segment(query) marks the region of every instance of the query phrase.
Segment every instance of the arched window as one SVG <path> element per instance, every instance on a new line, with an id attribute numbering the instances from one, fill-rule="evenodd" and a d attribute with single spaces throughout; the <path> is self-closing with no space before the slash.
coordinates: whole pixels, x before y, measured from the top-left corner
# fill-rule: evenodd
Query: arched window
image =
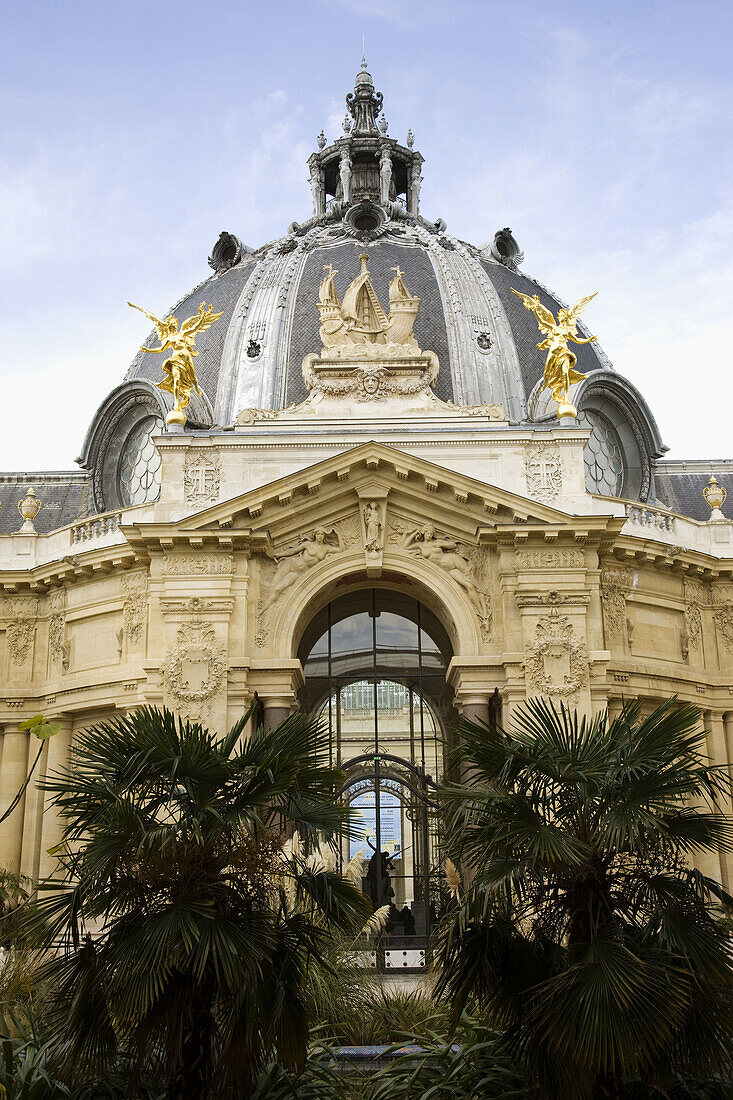
<path id="1" fill-rule="evenodd" d="M 153 435 L 163 432 L 163 421 L 160 416 L 150 415 L 138 422 L 129 433 L 123 445 L 120 459 L 119 476 L 119 490 L 122 504 L 128 507 L 156 500 L 160 494 L 161 478 L 161 456 L 153 441 Z"/>
<path id="2" fill-rule="evenodd" d="M 441 867 L 435 807 L 435 783 L 444 777 L 446 766 L 445 747 L 450 733 L 445 720 L 452 712 L 452 696 L 445 679 L 452 652 L 448 635 L 436 616 L 418 600 L 393 591 L 366 589 L 334 599 L 314 618 L 304 633 L 299 652 L 305 675 L 302 708 L 321 712 L 328 727 L 331 760 L 347 774 L 342 798 L 358 813 L 360 827 L 355 838 L 343 838 L 342 857 L 346 861 L 361 851 L 365 859 L 362 887 L 375 906 L 391 904 L 392 916 L 383 946 L 387 966 L 391 951 L 425 951 L 433 923 L 448 902 Z"/>

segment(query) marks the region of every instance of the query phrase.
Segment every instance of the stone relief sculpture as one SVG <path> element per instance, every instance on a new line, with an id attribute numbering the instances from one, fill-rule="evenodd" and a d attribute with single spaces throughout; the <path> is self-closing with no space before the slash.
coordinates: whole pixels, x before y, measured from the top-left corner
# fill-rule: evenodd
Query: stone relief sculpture
<path id="1" fill-rule="evenodd" d="M 525 476 L 528 494 L 531 498 L 547 504 L 551 504 L 556 501 L 562 490 L 562 461 L 559 451 L 551 445 L 544 443 L 527 446 L 525 453 Z"/>
<path id="2" fill-rule="evenodd" d="M 279 552 L 275 557 L 277 564 L 276 571 L 260 609 L 260 614 L 269 610 L 286 590 L 305 572 L 313 566 L 322 562 L 330 554 L 341 551 L 345 547 L 337 527 L 327 529 L 320 527 L 315 529 L 311 535 L 303 537 L 301 541 L 294 546 Z"/>
<path id="3" fill-rule="evenodd" d="M 365 550 L 372 553 L 377 553 L 382 549 L 381 540 L 381 532 L 383 527 L 380 504 L 376 501 L 370 501 L 363 508 L 365 531 Z"/>
<path id="4" fill-rule="evenodd" d="M 363 252 L 360 256 L 361 271 L 348 287 L 341 302 L 333 280 L 338 272 L 330 264 L 325 267 L 326 274 L 319 287 L 318 309 L 321 317 L 320 331 L 323 357 L 355 359 L 376 358 L 394 358 L 419 355 L 420 351 L 412 330 L 419 308 L 420 300 L 410 294 L 405 285 L 402 271 L 397 267 L 389 286 L 390 315 L 386 315 L 373 288 L 367 265 L 369 255 Z"/>
<path id="5" fill-rule="evenodd" d="M 233 569 L 233 558 L 231 554 L 221 554 L 217 553 L 201 554 L 169 553 L 164 555 L 164 572 L 169 575 L 183 576 L 188 575 L 214 574 L 218 575 L 231 573 Z"/>
<path id="6" fill-rule="evenodd" d="M 31 652 L 35 635 L 35 628 L 38 611 L 38 600 L 34 597 L 18 597 L 7 602 L 7 614 L 14 617 L 6 629 L 6 642 L 10 658 L 13 664 L 17 666 L 22 666 Z"/>
<path id="7" fill-rule="evenodd" d="M 729 652 L 733 651 L 733 586 L 728 585 L 724 586 L 717 585 L 712 588 L 713 599 L 714 619 L 718 634 L 724 646 Z"/>
<path id="8" fill-rule="evenodd" d="M 64 669 L 68 669 L 69 657 L 69 650 L 65 640 L 66 620 L 65 616 L 66 606 L 66 591 L 62 589 L 51 592 L 48 598 L 48 610 L 50 615 L 49 626 L 49 652 L 52 660 L 60 660 Z"/>
<path id="9" fill-rule="evenodd" d="M 476 582 L 477 562 L 471 560 L 471 549 L 480 552 L 480 548 L 470 548 L 450 538 L 437 536 L 435 526 L 431 523 L 408 529 L 404 528 L 398 521 L 394 521 L 394 539 L 398 547 L 419 558 L 429 561 L 444 570 L 466 593 L 477 614 L 484 640 L 490 640 L 492 615 L 489 594 Z"/>
<path id="10" fill-rule="evenodd" d="M 534 638 L 527 649 L 525 667 L 528 689 L 538 694 L 557 697 L 577 703 L 577 695 L 588 681 L 589 663 L 584 646 L 576 640 L 571 622 L 561 614 L 557 606 L 552 606 L 547 615 L 539 620 L 536 625 Z"/>

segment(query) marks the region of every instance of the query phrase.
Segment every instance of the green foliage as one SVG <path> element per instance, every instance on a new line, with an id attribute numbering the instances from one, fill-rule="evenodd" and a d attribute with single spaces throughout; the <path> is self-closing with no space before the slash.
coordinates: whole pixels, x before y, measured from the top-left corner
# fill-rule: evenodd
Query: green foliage
<path id="1" fill-rule="evenodd" d="M 18 725 L 19 730 L 26 731 L 30 731 L 40 740 L 46 740 L 57 733 L 61 727 L 59 723 L 48 722 L 44 715 L 36 715 Z"/>
<path id="2" fill-rule="evenodd" d="M 127 717 L 93 727 L 76 742 L 69 770 L 45 782 L 64 823 L 64 876 L 45 885 L 35 921 L 56 953 L 44 970 L 51 985 L 49 1019 L 55 1033 L 55 1050 L 63 1067 L 87 1066 L 102 1074 L 126 1059 L 132 1090 L 145 1070 L 156 1071 L 174 1100 L 225 1095 L 232 1084 L 245 1091 L 275 1054 L 287 1071 L 298 1071 L 305 1061 L 308 1035 L 304 988 L 308 964 L 319 960 L 329 927 L 357 929 L 371 910 L 364 897 L 334 871 L 308 866 L 305 859 L 283 856 L 283 837 L 288 830 L 325 843 L 348 824 L 348 813 L 336 800 L 342 775 L 327 764 L 327 745 L 319 721 L 297 713 L 269 732 L 261 728 L 243 741 L 246 714 L 222 740 L 166 711 L 144 708 Z"/>
<path id="3" fill-rule="evenodd" d="M 485 1100 L 533 1100 L 534 1094 L 521 1074 L 501 1049 L 495 1033 L 484 1024 L 464 1016 L 454 1042 L 447 1041 L 443 1034 L 426 1029 L 412 1035 L 406 1034 L 395 1049 L 407 1042 L 413 1044 L 416 1049 L 399 1057 L 374 1077 L 369 1093 L 370 1100 Z"/>
<path id="4" fill-rule="evenodd" d="M 613 722 L 604 713 L 589 721 L 540 699 L 522 707 L 511 733 L 463 722 L 456 762 L 471 781 L 443 791 L 448 855 L 474 870 L 472 882 L 442 930 L 440 994 L 451 1002 L 455 1020 L 473 996 L 502 1031 L 506 1049 L 538 1078 L 538 1095 L 567 1098 L 620 1095 L 621 1079 L 637 1077 L 648 1085 L 673 1086 L 675 1074 L 709 1077 L 727 1065 L 733 1045 L 733 972 L 730 937 L 715 907 L 732 903 L 717 883 L 690 867 L 695 853 L 732 850 L 733 824 L 717 807 L 730 804 L 730 782 L 724 770 L 708 764 L 697 709 L 670 700 L 643 718 L 640 703 L 628 704 Z"/>
<path id="5" fill-rule="evenodd" d="M 32 1016 L 7 1011 L 0 1015 L 0 1085 L 5 1093 L 2 1100 L 59 1100 L 70 1097 L 69 1090 L 51 1068 L 50 1043 L 38 1041 Z"/>

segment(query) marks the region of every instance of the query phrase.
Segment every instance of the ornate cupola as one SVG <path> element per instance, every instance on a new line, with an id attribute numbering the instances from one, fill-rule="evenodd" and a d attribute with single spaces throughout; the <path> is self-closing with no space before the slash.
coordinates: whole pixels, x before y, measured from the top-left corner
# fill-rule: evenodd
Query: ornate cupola
<path id="1" fill-rule="evenodd" d="M 356 230 L 367 233 L 374 230 L 387 219 L 418 217 L 422 156 L 412 148 L 414 139 L 410 131 L 404 146 L 388 136 L 388 124 L 382 112 L 383 94 L 375 91 L 373 81 L 364 58 L 356 78 L 354 91 L 346 96 L 347 111 L 343 125 L 344 135 L 328 146 L 320 136 L 318 146 L 323 146 L 308 159 L 315 217 L 344 216 Z"/>

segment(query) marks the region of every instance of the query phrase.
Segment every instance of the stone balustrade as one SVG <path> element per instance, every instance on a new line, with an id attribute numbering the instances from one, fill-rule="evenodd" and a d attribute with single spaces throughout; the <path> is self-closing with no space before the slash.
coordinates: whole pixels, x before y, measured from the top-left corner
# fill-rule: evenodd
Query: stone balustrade
<path id="1" fill-rule="evenodd" d="M 626 504 L 626 515 L 629 522 L 639 526 L 649 528 L 655 531 L 660 531 L 672 533 L 675 529 L 675 516 L 669 512 L 642 505 Z"/>
<path id="2" fill-rule="evenodd" d="M 72 546 L 102 538 L 117 531 L 122 521 L 122 511 L 115 511 L 97 515 L 77 524 L 71 526 L 71 540 Z"/>

